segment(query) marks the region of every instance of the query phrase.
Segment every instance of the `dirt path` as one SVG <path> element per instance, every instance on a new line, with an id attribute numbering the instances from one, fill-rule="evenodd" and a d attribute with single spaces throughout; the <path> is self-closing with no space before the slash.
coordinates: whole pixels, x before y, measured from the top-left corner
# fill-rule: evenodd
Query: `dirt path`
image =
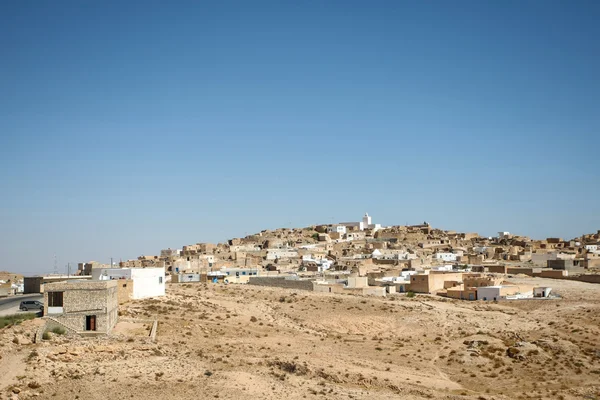
<path id="1" fill-rule="evenodd" d="M 14 384 L 18 383 L 17 377 L 24 375 L 26 365 L 22 359 L 22 355 L 18 354 L 7 354 L 9 355 L 4 355 L 0 362 L 0 388 L 4 388 Z"/>
<path id="2" fill-rule="evenodd" d="M 431 367 L 435 370 L 438 376 L 448 384 L 448 389 L 458 390 L 464 388 L 459 384 L 451 380 L 435 363 L 439 360 L 440 352 L 440 347 L 438 346 L 432 358 L 429 363 Z M 442 309 L 438 309 L 439 315 L 442 320 L 442 326 L 440 332 L 440 336 L 445 343 L 449 342 L 447 335 L 448 322 L 448 318 L 447 311 Z M 437 308 L 434 307 L 430 305 L 431 308 Z"/>

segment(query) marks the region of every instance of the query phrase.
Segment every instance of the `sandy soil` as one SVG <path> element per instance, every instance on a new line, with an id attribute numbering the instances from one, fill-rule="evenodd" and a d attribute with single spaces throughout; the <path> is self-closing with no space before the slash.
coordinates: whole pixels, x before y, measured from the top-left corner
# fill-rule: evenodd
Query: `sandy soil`
<path id="1" fill-rule="evenodd" d="M 153 344 L 147 336 L 148 324 L 121 322 L 109 338 L 86 338 L 53 336 L 51 340 L 31 345 L 27 340 L 36 329 L 34 320 L 0 332 L 0 397 L 72 399 L 149 398 L 290 399 L 319 398 L 342 399 L 516 399 L 520 398 L 565 399 L 597 399 L 600 394 L 600 285 L 558 280 L 514 277 L 510 281 L 550 286 L 564 298 L 557 300 L 533 300 L 493 303 L 459 301 L 430 296 L 376 298 L 345 295 L 336 295 L 249 286 L 189 284 L 169 285 L 164 298 L 128 303 L 120 308 L 123 319 L 159 319 L 157 341 Z"/>

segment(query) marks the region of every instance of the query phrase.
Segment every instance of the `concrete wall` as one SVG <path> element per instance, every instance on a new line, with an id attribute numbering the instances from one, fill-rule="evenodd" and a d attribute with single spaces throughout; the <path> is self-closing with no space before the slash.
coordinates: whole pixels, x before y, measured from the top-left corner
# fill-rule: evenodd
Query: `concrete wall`
<path id="1" fill-rule="evenodd" d="M 313 281 L 313 291 L 320 293 L 344 293 L 345 290 L 342 284 L 319 284 Z"/>
<path id="2" fill-rule="evenodd" d="M 496 286 L 501 284 L 504 278 L 498 277 L 465 277 L 463 280 L 464 286 L 467 288 L 471 287 L 492 286 Z"/>
<path id="3" fill-rule="evenodd" d="M 500 294 L 502 297 L 515 295 L 519 294 L 525 297 L 533 297 L 533 286 L 529 285 L 507 285 L 501 287 Z"/>
<path id="4" fill-rule="evenodd" d="M 49 276 L 24 277 L 24 293 L 44 293 L 44 284 L 49 283 L 61 282 L 72 281 L 87 281 L 91 280 L 91 276 L 84 276 L 86 277 L 72 275 L 68 276 L 58 276 L 53 275 Z"/>
<path id="5" fill-rule="evenodd" d="M 363 287 L 362 290 L 362 294 L 365 295 L 380 296 L 385 297 L 386 295 L 386 288 L 384 287 Z"/>
<path id="6" fill-rule="evenodd" d="M 507 272 L 507 267 L 503 265 L 489 265 L 491 266 L 487 266 L 489 272 L 492 273 L 501 273 L 506 274 Z"/>
<path id="7" fill-rule="evenodd" d="M 581 266 L 585 268 L 596 268 L 600 267 L 600 258 L 593 258 L 589 259 L 586 259 L 581 261 Z"/>
<path id="8" fill-rule="evenodd" d="M 269 260 L 273 260 L 281 258 L 291 258 L 298 257 L 298 252 L 294 250 L 273 249 L 269 249 L 267 252 L 266 259 Z"/>
<path id="9" fill-rule="evenodd" d="M 513 267 L 509 267 L 505 270 L 508 271 L 505 273 L 510 274 L 522 274 L 530 276 L 534 276 L 534 272 L 536 272 L 533 268 Z M 537 269 L 537 272 L 541 271 L 541 269 Z"/>
<path id="10" fill-rule="evenodd" d="M 118 303 L 121 304 L 125 303 L 129 301 L 133 298 L 133 281 L 128 279 L 121 279 L 116 281 L 117 283 L 117 291 Z"/>
<path id="11" fill-rule="evenodd" d="M 196 282 L 200 282 L 201 280 L 201 275 L 199 274 L 175 274 L 173 275 L 172 276 L 172 283 L 183 283 Z"/>
<path id="12" fill-rule="evenodd" d="M 531 256 L 531 261 L 535 264 L 533 265 L 546 267 L 548 259 L 549 260 L 556 260 L 557 258 L 557 253 L 555 252 L 551 252 L 549 253 L 532 253 Z"/>
<path id="13" fill-rule="evenodd" d="M 544 270 L 539 273 L 534 275 L 539 277 L 548 278 L 562 278 L 568 276 L 568 271 L 562 270 Z"/>
<path id="14" fill-rule="evenodd" d="M 165 268 L 144 268 L 142 269 L 132 269 L 131 272 L 132 280 L 134 281 L 133 294 L 133 299 L 139 299 L 162 296 L 165 295 Z"/>
<path id="15" fill-rule="evenodd" d="M 581 282 L 594 283 L 600 284 L 600 275 L 579 275 L 581 276 L 571 277 L 570 277 L 566 279 L 581 281 Z"/>
<path id="16" fill-rule="evenodd" d="M 477 300 L 477 288 L 463 288 L 458 287 L 447 290 L 447 296 L 451 298 L 467 300 Z"/>
<path id="17" fill-rule="evenodd" d="M 111 280 L 118 280 L 122 278 L 133 280 L 133 288 L 132 299 L 140 299 L 161 296 L 165 295 L 165 269 L 164 268 L 110 268 L 96 269 L 92 270 L 92 279 L 96 281 Z"/>
<path id="18" fill-rule="evenodd" d="M 482 300 L 492 301 L 493 300 L 499 300 L 501 295 L 500 293 L 501 289 L 501 287 L 497 286 L 495 287 L 478 287 L 477 290 L 477 299 Z"/>
<path id="19" fill-rule="evenodd" d="M 560 270 L 569 270 L 573 269 L 574 265 L 573 260 L 556 259 L 554 260 L 548 260 L 547 263 L 547 267 L 550 268 Z"/>
<path id="20" fill-rule="evenodd" d="M 579 265 L 575 266 L 573 260 L 556 259 L 558 260 L 548 260 L 548 267 L 557 270 L 565 270 L 570 271 L 568 272 L 572 274 L 579 273 L 584 273 L 586 269 Z"/>
<path id="21" fill-rule="evenodd" d="M 41 293 L 41 289 L 42 277 L 24 277 L 24 294 L 39 293 Z"/>
<path id="22" fill-rule="evenodd" d="M 225 276 L 223 280 L 224 283 L 239 284 L 246 284 L 248 283 L 251 276 L 247 275 L 242 275 L 236 276 L 234 273 L 233 275 Z"/>
<path id="23" fill-rule="evenodd" d="M 276 287 L 290 289 L 304 290 L 313 291 L 313 285 L 312 281 L 304 280 L 299 280 L 285 279 L 285 277 L 258 277 L 252 276 L 249 280 L 248 284 L 252 285 L 263 286 Z"/>
<path id="24" fill-rule="evenodd" d="M 350 288 L 363 288 L 368 286 L 368 277 L 348 277 L 347 282 L 348 282 L 347 287 Z"/>
<path id="25" fill-rule="evenodd" d="M 411 287 L 410 283 L 402 283 L 394 282 L 393 285 L 394 285 L 396 289 L 396 293 L 403 293 L 411 291 Z"/>
<path id="26" fill-rule="evenodd" d="M 504 286 L 497 286 L 481 287 L 477 288 L 477 296 L 478 300 L 485 300 L 490 301 L 497 300 L 501 300 L 509 296 L 516 296 L 516 298 L 526 298 L 533 297 L 533 286 L 527 285 L 506 285 Z"/>

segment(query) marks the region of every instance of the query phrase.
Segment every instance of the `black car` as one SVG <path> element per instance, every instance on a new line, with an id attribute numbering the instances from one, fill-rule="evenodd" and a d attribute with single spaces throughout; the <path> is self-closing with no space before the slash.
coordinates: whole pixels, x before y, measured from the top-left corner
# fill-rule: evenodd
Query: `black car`
<path id="1" fill-rule="evenodd" d="M 31 310 L 33 309 L 42 310 L 44 309 L 44 305 L 42 302 L 33 300 L 25 300 L 27 301 L 22 301 L 20 304 L 20 310 L 25 311 Z"/>

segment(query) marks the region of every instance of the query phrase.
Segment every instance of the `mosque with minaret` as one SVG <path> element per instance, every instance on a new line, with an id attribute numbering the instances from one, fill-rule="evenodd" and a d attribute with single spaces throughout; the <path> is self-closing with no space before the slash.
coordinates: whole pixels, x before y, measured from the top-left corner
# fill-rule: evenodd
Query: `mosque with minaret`
<path id="1" fill-rule="evenodd" d="M 342 222 L 338 225 L 342 225 L 348 228 L 357 228 L 361 231 L 367 229 L 375 231 L 382 228 L 381 224 L 372 224 L 372 217 L 368 213 L 364 213 L 366 214 L 362 217 L 362 221 L 358 222 Z"/>

